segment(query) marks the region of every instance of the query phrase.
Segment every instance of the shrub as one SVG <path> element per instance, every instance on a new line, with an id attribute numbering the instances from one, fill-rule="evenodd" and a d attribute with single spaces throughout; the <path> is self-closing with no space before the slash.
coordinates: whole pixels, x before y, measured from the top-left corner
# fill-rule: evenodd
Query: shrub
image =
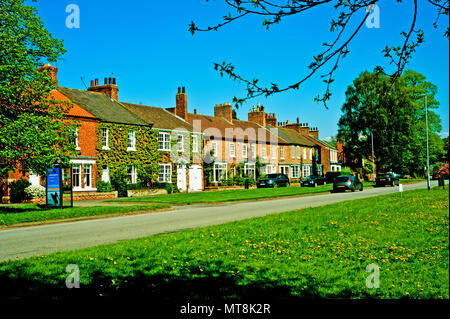
<path id="1" fill-rule="evenodd" d="M 98 192 L 104 193 L 105 192 L 112 192 L 113 190 L 112 184 L 110 182 L 98 181 L 96 185 L 97 191 Z"/>
<path id="2" fill-rule="evenodd" d="M 132 190 L 144 189 L 148 188 L 144 186 L 139 183 L 135 183 L 131 184 L 127 184 L 127 190 Z"/>
<path id="3" fill-rule="evenodd" d="M 32 184 L 28 181 L 23 179 L 21 179 L 10 184 L 10 202 L 13 203 L 19 203 L 23 201 L 32 199 L 32 197 L 28 194 L 25 191 L 26 188 Z"/>
<path id="4" fill-rule="evenodd" d="M 34 186 L 36 185 L 30 185 L 24 189 L 24 191 L 27 195 L 28 196 L 32 198 L 44 198 L 46 195 L 46 188 L 40 185 Z"/>
<path id="5" fill-rule="evenodd" d="M 172 194 L 174 190 L 174 188 L 171 183 L 163 183 L 159 184 L 160 186 L 160 188 L 166 189 L 168 194 Z"/>

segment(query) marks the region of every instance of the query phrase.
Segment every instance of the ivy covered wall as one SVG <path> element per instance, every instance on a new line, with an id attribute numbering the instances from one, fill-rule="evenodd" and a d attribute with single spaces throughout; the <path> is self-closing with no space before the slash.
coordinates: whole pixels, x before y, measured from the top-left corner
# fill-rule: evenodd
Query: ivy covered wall
<path id="1" fill-rule="evenodd" d="M 159 164 L 163 162 L 163 155 L 158 150 L 158 131 L 154 130 L 149 127 L 132 125 L 109 123 L 99 123 L 97 130 L 98 141 L 97 146 L 98 153 L 97 157 L 98 171 L 98 179 L 100 179 L 103 172 L 103 165 L 107 165 L 109 170 L 110 181 L 119 180 L 123 181 L 127 179 L 127 165 L 135 165 L 137 173 L 137 181 L 146 185 L 151 185 L 158 182 Z M 128 130 L 133 130 L 135 133 L 135 151 L 128 151 Z M 102 128 L 108 129 L 108 149 L 103 149 L 102 138 Z"/>

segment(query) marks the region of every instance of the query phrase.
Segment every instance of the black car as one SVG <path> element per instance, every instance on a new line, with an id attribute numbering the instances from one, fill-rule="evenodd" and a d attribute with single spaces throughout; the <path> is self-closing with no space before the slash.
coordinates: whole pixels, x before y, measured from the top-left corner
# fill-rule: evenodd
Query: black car
<path id="1" fill-rule="evenodd" d="M 269 174 L 259 179 L 256 184 L 258 188 L 273 187 L 273 188 L 290 186 L 290 182 L 288 177 L 286 175 L 279 173 L 275 174 Z"/>
<path id="2" fill-rule="evenodd" d="M 377 187 L 389 185 L 392 186 L 399 185 L 400 183 L 400 175 L 393 173 L 384 173 L 386 174 L 381 174 L 376 177 L 375 182 L 375 186 Z"/>
<path id="3" fill-rule="evenodd" d="M 318 185 L 323 185 L 326 183 L 326 179 L 322 176 L 307 176 L 305 180 L 301 182 L 301 186 L 304 187 L 309 187 L 307 186 L 315 187 Z"/>
<path id="4" fill-rule="evenodd" d="M 357 178 L 359 177 L 348 175 L 350 176 L 342 175 L 336 178 L 333 184 L 333 192 L 343 191 L 350 190 L 354 192 L 357 190 L 363 191 L 363 183 Z"/>

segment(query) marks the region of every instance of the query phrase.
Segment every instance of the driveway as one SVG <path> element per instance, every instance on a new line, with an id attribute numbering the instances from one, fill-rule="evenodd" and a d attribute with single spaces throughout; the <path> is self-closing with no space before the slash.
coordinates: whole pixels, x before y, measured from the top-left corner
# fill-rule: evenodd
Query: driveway
<path id="1" fill-rule="evenodd" d="M 344 201 L 370 197 L 393 193 L 398 193 L 398 187 L 369 188 L 361 192 L 349 192 L 292 198 L 276 199 L 241 203 L 179 206 L 165 212 L 72 222 L 12 229 L 0 230 L 0 261 L 22 258 L 61 251 L 78 249 L 126 240 L 181 230 L 225 223 L 243 219 L 310 207 L 316 207 Z M 426 189 L 426 182 L 402 186 L 405 190 Z M 432 185 L 436 186 L 437 182 L 433 180 Z"/>

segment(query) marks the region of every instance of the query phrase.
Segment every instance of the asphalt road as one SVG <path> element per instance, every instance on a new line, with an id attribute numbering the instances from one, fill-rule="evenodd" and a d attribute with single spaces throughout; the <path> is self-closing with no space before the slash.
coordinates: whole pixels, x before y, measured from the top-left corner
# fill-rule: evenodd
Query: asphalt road
<path id="1" fill-rule="evenodd" d="M 10 229 L 0 230 L 0 261 L 30 257 L 36 255 L 45 255 L 54 252 L 79 249 L 104 244 L 111 243 L 169 232 L 217 224 L 259 216 L 310 207 L 316 207 L 343 201 L 371 197 L 386 194 L 399 192 L 399 187 L 367 188 L 363 192 L 329 193 L 320 195 L 239 203 L 206 205 L 193 205 L 177 207 L 170 211 L 155 213 L 90 220 Z M 426 182 L 403 185 L 404 191 L 416 189 L 426 188 Z M 433 181 L 431 185 L 436 186 L 437 182 Z"/>

